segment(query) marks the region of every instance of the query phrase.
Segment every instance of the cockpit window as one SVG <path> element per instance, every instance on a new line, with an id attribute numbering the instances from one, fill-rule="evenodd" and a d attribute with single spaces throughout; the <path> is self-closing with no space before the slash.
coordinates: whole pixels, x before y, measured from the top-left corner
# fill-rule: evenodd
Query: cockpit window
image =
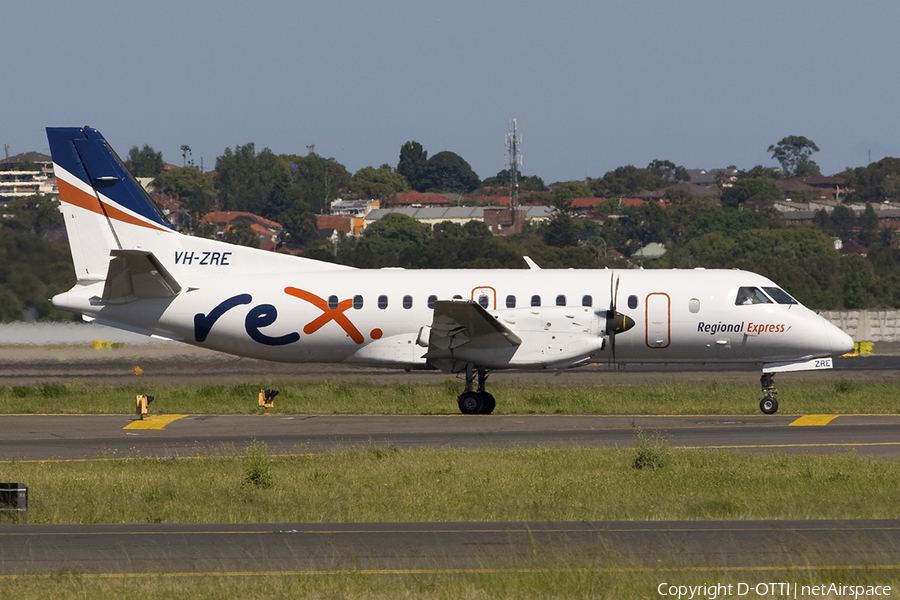
<path id="1" fill-rule="evenodd" d="M 767 297 L 759 288 L 753 287 L 740 287 L 738 291 L 735 304 L 738 305 L 748 305 L 755 304 L 772 303 L 772 300 Z"/>
<path id="2" fill-rule="evenodd" d="M 775 287 L 763 287 L 764 291 L 779 304 L 798 304 L 798 302 L 782 289 Z"/>

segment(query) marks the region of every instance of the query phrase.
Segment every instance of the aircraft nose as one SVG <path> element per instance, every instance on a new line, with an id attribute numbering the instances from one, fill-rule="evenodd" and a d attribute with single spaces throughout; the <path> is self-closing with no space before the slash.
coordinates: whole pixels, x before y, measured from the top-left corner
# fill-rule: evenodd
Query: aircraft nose
<path id="1" fill-rule="evenodd" d="M 841 355 L 847 353 L 852 352 L 854 348 L 854 342 L 850 335 L 849 335 L 833 324 L 829 323 L 828 332 L 828 336 L 832 355 Z"/>

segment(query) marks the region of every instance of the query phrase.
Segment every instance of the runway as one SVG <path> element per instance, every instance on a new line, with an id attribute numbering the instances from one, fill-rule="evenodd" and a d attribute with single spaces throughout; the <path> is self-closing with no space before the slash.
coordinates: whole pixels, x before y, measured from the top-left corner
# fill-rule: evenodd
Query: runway
<path id="1" fill-rule="evenodd" d="M 224 447 L 240 452 L 253 440 L 264 441 L 274 454 L 321 452 L 340 447 L 448 448 L 482 446 L 505 447 L 572 444 L 594 447 L 625 447 L 633 445 L 638 428 L 649 434 L 659 432 L 672 447 L 760 451 L 827 453 L 854 450 L 871 455 L 900 456 L 900 415 L 690 415 L 686 416 L 646 415 L 507 415 L 476 416 L 454 415 L 327 415 L 279 414 L 275 415 L 150 415 L 144 422 L 127 415 L 0 415 L 0 460 L 83 459 L 106 455 L 187 456 Z"/>
<path id="2" fill-rule="evenodd" d="M 570 569 L 647 571 L 656 573 L 742 571 L 840 569 L 849 575 L 860 569 L 875 571 L 900 570 L 900 521 L 614 522 L 309 524 L 301 523 L 238 525 L 0 525 L 0 580 L 22 573 L 55 573 L 65 569 L 85 574 L 131 575 L 144 573 L 241 575 L 254 574 L 409 574 L 517 572 Z"/>

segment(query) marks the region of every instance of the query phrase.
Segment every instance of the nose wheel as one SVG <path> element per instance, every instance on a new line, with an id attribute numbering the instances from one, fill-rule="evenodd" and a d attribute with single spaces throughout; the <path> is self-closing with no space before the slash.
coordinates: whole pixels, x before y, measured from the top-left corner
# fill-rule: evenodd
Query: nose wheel
<path id="1" fill-rule="evenodd" d="M 493 396 L 489 393 L 485 391 L 485 384 L 489 371 L 485 369 L 475 369 L 470 363 L 466 369 L 466 389 L 458 398 L 458 405 L 461 413 L 470 415 L 477 414 L 491 414 L 496 406 L 496 402 Z M 473 390 L 476 371 L 478 379 L 478 391 Z"/>
<path id="2" fill-rule="evenodd" d="M 768 415 L 773 414 L 778 411 L 778 402 L 776 398 L 777 390 L 774 385 L 774 373 L 763 373 L 761 377 L 761 385 L 763 396 L 760 402 L 760 408 L 763 413 Z"/>

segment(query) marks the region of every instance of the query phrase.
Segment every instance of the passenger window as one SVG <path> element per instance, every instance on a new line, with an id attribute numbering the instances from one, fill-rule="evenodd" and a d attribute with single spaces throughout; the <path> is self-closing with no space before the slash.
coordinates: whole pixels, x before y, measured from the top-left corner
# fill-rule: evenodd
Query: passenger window
<path id="1" fill-rule="evenodd" d="M 329 309 L 334 310 L 338 308 L 339 302 L 338 297 L 335 295 L 331 295 L 328 299 L 328 305 Z"/>
<path id="2" fill-rule="evenodd" d="M 353 298 L 353 308 L 357 310 L 362 309 L 364 304 L 363 296 L 359 295 L 355 295 Z"/>
<path id="3" fill-rule="evenodd" d="M 536 307 L 541 306 L 541 299 L 539 295 L 533 295 L 531 298 L 531 305 L 532 307 Z"/>
<path id="4" fill-rule="evenodd" d="M 429 309 L 433 309 L 435 304 L 437 300 L 437 296 L 435 295 L 430 295 L 427 301 L 427 305 Z"/>
<path id="5" fill-rule="evenodd" d="M 638 299 L 636 295 L 630 295 L 627 300 L 627 304 L 629 309 L 636 309 L 638 305 Z"/>
<path id="6" fill-rule="evenodd" d="M 478 304 L 483 308 L 487 309 L 489 305 L 489 300 L 487 296 L 485 295 L 480 295 L 478 298 Z"/>
<path id="7" fill-rule="evenodd" d="M 556 305 L 559 306 L 566 306 L 566 296 L 564 295 L 558 295 L 556 298 Z"/>
<path id="8" fill-rule="evenodd" d="M 689 300 L 689 311 L 692 313 L 698 313 L 700 309 L 700 302 L 698 298 L 693 298 Z"/>
<path id="9" fill-rule="evenodd" d="M 772 302 L 762 291 L 755 287 L 740 287 L 737 294 L 735 304 L 738 305 L 767 304 Z"/>
<path id="10" fill-rule="evenodd" d="M 591 307 L 593 303 L 591 295 L 584 295 L 582 299 L 582 306 L 585 307 Z"/>
<path id="11" fill-rule="evenodd" d="M 783 290 L 781 288 L 773 287 L 764 287 L 765 292 L 779 304 L 798 304 L 798 302 Z"/>
<path id="12" fill-rule="evenodd" d="M 385 295 L 380 295 L 378 298 L 378 308 L 381 309 L 386 309 L 388 306 L 388 297 Z"/>
<path id="13" fill-rule="evenodd" d="M 453 296 L 453 300 L 462 300 L 462 296 L 457 294 Z"/>
<path id="14" fill-rule="evenodd" d="M 412 296 L 408 295 L 403 296 L 402 304 L 404 309 L 411 309 L 413 305 L 413 300 Z"/>
<path id="15" fill-rule="evenodd" d="M 516 297 L 513 295 L 508 295 L 506 298 L 506 307 L 509 308 L 515 308 L 516 306 Z"/>

